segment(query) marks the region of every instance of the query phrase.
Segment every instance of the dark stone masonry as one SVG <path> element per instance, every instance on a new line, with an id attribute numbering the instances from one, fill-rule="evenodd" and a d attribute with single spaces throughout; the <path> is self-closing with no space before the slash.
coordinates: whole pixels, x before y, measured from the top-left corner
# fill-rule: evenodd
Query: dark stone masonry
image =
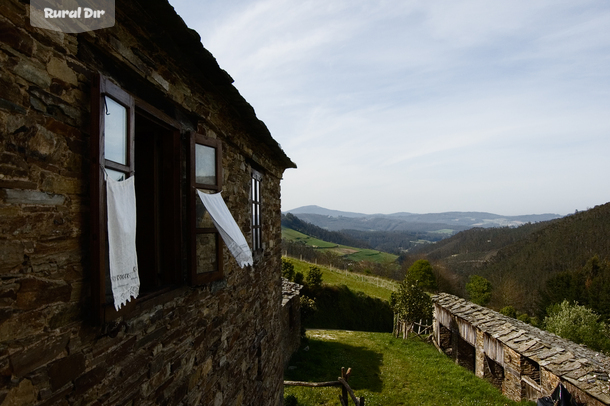
<path id="1" fill-rule="evenodd" d="M 295 167 L 232 84 L 232 79 L 201 44 L 198 35 L 187 27 L 166 0 L 117 1 L 115 27 L 73 34 L 32 27 L 29 21 L 29 0 L 2 0 L 0 10 L 0 405 L 282 405 L 284 346 L 281 269 L 280 181 L 285 169 Z M 114 309 L 107 280 L 107 257 L 103 169 L 135 175 L 138 210 L 138 254 L 141 284 L 140 296 L 118 311 Z M 241 269 L 195 202 L 194 168 L 200 158 L 194 151 L 201 144 L 216 154 L 216 183 L 204 187 L 221 194 L 254 253 L 254 264 Z M 108 109 L 109 98 L 117 101 L 126 112 L 127 164 L 111 163 L 104 154 L 104 125 L 113 118 Z M 253 248 L 253 229 L 260 228 L 261 241 Z M 259 193 L 254 195 L 253 173 L 257 174 Z M 254 200 L 261 212 L 253 216 Z"/>

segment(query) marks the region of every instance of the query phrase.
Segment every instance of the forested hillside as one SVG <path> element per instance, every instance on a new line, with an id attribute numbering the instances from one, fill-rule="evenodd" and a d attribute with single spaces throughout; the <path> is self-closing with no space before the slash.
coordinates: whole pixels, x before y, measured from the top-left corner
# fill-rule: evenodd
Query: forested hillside
<path id="1" fill-rule="evenodd" d="M 449 267 L 451 271 L 459 275 L 467 276 L 477 272 L 485 262 L 490 260 L 501 249 L 524 239 L 531 234 L 548 226 L 551 222 L 541 222 L 532 224 L 526 224 L 519 227 L 475 228 L 461 232 L 453 236 L 437 242 L 433 244 L 423 245 L 411 250 L 408 255 L 413 256 L 424 256 L 431 261 L 439 262 Z"/>
<path id="2" fill-rule="evenodd" d="M 489 279 L 494 287 L 494 294 L 491 305 L 499 306 L 512 305 L 533 312 L 538 310 L 540 302 L 539 292 L 550 277 L 566 271 L 576 271 L 584 266 L 592 257 L 597 256 L 603 261 L 610 259 L 610 203 L 548 223 L 548 226 L 532 233 L 524 239 L 502 249 L 482 267 L 480 275 Z"/>
<path id="3" fill-rule="evenodd" d="M 550 304 L 548 295 L 542 298 L 548 280 L 562 273 L 572 274 L 578 272 L 596 255 L 600 263 L 610 260 L 610 203 L 589 210 L 551 221 L 525 225 L 515 228 L 470 229 L 432 245 L 419 248 L 412 254 L 428 258 L 447 275 L 455 276 L 454 280 L 459 282 L 452 288 L 459 294 L 464 294 L 463 287 L 470 275 L 476 274 L 484 277 L 491 281 L 493 291 L 490 306 L 499 309 L 508 305 L 531 314 L 539 314 Z M 565 281 L 569 277 L 564 277 L 563 283 L 555 282 L 551 301 L 556 302 L 562 297 L 575 299 L 577 290 L 570 290 Z M 581 302 L 586 300 L 584 293 Z M 589 283 L 594 280 L 590 276 Z M 594 283 L 599 284 L 600 278 Z M 560 291 L 565 289 L 565 295 Z"/>
<path id="4" fill-rule="evenodd" d="M 281 221 L 282 226 L 289 228 L 319 239 L 337 244 L 346 245 L 359 248 L 371 248 L 366 242 L 352 237 L 343 233 L 335 231 L 328 231 L 312 224 L 301 220 L 290 212 L 286 214 L 282 214 Z"/>

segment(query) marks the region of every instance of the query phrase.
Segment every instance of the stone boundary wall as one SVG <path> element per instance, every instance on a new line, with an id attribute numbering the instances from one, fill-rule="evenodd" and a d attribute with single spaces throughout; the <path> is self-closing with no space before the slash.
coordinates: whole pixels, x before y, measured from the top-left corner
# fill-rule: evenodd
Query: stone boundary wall
<path id="1" fill-rule="evenodd" d="M 289 281 L 282 277 L 282 289 L 283 293 L 282 308 L 282 329 L 284 333 L 283 341 L 284 363 L 284 369 L 286 369 L 292 355 L 299 349 L 301 341 L 301 323 L 300 300 L 300 291 L 303 286 Z"/>

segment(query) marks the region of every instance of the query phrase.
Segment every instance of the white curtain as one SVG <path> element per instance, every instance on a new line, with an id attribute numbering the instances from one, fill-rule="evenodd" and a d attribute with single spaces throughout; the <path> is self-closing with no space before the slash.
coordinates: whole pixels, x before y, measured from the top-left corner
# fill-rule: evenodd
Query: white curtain
<path id="1" fill-rule="evenodd" d="M 119 182 L 107 175 L 106 179 L 109 256 L 109 269 L 115 308 L 117 311 L 129 301 L 131 297 L 136 298 L 139 293 L 140 282 L 137 265 L 136 240 L 136 217 L 135 180 L 134 176 Z"/>
<path id="2" fill-rule="evenodd" d="M 220 233 L 229 250 L 237 261 L 241 268 L 253 264 L 252 252 L 247 243 L 245 238 L 227 207 L 220 193 L 212 194 L 207 194 L 197 190 L 197 192 L 202 202 L 209 213 L 217 229 Z"/>

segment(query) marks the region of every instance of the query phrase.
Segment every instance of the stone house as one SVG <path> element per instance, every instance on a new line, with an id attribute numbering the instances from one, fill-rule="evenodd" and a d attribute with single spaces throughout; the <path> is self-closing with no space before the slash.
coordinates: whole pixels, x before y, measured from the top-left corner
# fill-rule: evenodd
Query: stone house
<path id="1" fill-rule="evenodd" d="M 0 8 L 0 405 L 282 405 L 283 381 L 280 181 L 286 168 L 296 168 L 233 85 L 231 80 L 166 0 L 136 0 L 116 2 L 114 26 L 75 34 L 38 28 L 29 23 L 30 0 L 2 0 Z M 115 213 L 106 205 L 106 177 L 119 180 L 135 177 L 137 271 L 140 285 L 138 297 L 121 306 L 114 302 L 110 271 L 108 220 Z M 228 249 L 195 190 L 219 193 L 252 251 L 253 264 L 241 267 Z"/>
<path id="2" fill-rule="evenodd" d="M 433 297 L 434 307 L 434 339 L 440 349 L 450 356 L 460 365 L 470 370 L 478 376 L 489 381 L 499 389 L 509 398 L 515 401 L 523 399 L 533 400 L 550 395 L 559 383 L 563 384 L 579 404 L 598 406 L 610 404 L 610 392 L 608 372 L 610 372 L 610 358 L 606 356 L 515 319 L 449 294 L 443 293 Z"/>

